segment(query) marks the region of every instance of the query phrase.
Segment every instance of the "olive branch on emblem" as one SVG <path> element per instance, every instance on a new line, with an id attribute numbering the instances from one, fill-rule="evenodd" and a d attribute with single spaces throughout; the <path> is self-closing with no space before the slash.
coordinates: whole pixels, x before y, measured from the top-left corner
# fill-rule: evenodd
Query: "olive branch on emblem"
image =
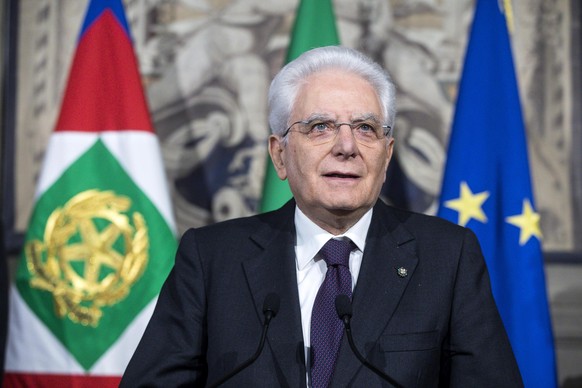
<path id="1" fill-rule="evenodd" d="M 102 307 L 114 305 L 128 295 L 133 284 L 141 277 L 147 265 L 149 243 L 147 226 L 144 218 L 138 211 L 131 214 L 132 225 L 127 214 L 131 206 L 131 201 L 128 197 L 117 195 L 112 191 L 87 190 L 74 196 L 61 208 L 55 209 L 50 215 L 45 227 L 43 240 L 33 240 L 26 243 L 25 252 L 28 269 L 32 276 L 30 282 L 31 287 L 52 293 L 57 314 L 60 318 L 67 316 L 72 322 L 84 325 L 97 326 L 102 316 Z"/>

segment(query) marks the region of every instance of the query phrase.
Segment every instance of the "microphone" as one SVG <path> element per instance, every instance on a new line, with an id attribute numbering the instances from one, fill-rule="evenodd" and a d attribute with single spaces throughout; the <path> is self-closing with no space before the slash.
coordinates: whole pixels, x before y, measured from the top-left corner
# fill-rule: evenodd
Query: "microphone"
<path id="1" fill-rule="evenodd" d="M 355 346 L 352 335 L 350 322 L 352 317 L 352 305 L 349 297 L 344 294 L 339 294 L 335 300 L 335 305 L 337 313 L 344 325 L 345 331 L 351 350 L 362 364 L 371 370 L 383 379 L 393 385 L 393 386 L 403 388 L 403 386 L 398 383 L 392 378 L 384 373 L 365 359 Z"/>
<path id="2" fill-rule="evenodd" d="M 214 388 L 219 386 L 252 364 L 259 356 L 263 350 L 267 332 L 268 330 L 271 319 L 275 317 L 278 312 L 280 304 L 280 297 L 275 293 L 271 293 L 266 296 L 263 305 L 264 320 L 262 334 L 256 351 L 252 356 L 229 373 L 211 385 L 209 385 L 209 388 Z"/>

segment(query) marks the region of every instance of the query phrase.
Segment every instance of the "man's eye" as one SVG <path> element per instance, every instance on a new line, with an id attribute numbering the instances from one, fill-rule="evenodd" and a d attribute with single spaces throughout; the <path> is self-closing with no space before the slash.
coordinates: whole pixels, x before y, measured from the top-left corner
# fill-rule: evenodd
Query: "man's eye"
<path id="1" fill-rule="evenodd" d="M 320 122 L 312 124 L 311 131 L 314 132 L 324 132 L 329 130 L 330 126 L 328 123 L 323 122 Z"/>
<path id="2" fill-rule="evenodd" d="M 358 128 L 361 133 L 371 133 L 375 132 L 375 130 L 373 126 L 367 123 L 362 123 L 358 125 Z"/>

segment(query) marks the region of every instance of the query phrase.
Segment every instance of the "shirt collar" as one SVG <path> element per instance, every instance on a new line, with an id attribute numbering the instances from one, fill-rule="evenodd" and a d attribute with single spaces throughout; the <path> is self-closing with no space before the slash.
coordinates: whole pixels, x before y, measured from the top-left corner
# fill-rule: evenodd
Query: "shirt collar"
<path id="1" fill-rule="evenodd" d="M 335 236 L 321 228 L 312 221 L 296 206 L 294 220 L 296 228 L 297 238 L 296 252 L 297 262 L 297 266 L 299 270 L 303 269 L 315 256 L 329 239 L 334 238 L 347 237 L 354 243 L 361 252 L 364 252 L 366 236 L 372 219 L 373 208 L 369 209 L 360 219 L 360 220 L 343 234 Z"/>

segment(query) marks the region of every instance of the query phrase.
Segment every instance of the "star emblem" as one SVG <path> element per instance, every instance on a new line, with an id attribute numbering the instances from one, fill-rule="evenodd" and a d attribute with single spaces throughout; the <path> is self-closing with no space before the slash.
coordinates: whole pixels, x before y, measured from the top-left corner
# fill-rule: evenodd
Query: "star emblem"
<path id="1" fill-rule="evenodd" d="M 525 245 L 533 235 L 539 239 L 543 238 L 539 224 L 540 216 L 537 212 L 535 212 L 529 199 L 523 199 L 522 213 L 517 215 L 511 216 L 506 218 L 506 221 L 510 224 L 520 228 L 520 237 L 519 242 L 520 246 Z"/>
<path id="2" fill-rule="evenodd" d="M 460 197 L 456 199 L 450 200 L 445 202 L 444 205 L 449 208 L 458 212 L 459 213 L 458 224 L 465 227 L 472 218 L 486 224 L 487 218 L 482 209 L 482 205 L 488 198 L 490 194 L 486 191 L 474 194 L 471 190 L 466 182 L 462 181 L 460 185 Z"/>

